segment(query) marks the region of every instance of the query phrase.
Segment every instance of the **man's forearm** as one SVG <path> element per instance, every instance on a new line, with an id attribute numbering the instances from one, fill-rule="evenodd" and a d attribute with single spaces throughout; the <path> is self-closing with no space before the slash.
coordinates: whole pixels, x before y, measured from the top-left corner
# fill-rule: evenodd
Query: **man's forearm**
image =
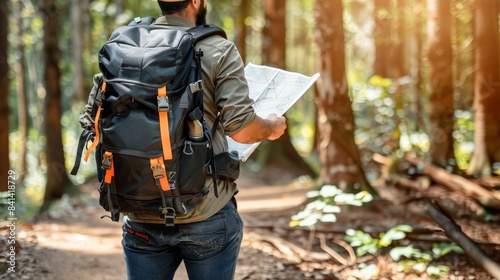
<path id="1" fill-rule="evenodd" d="M 263 141 L 267 139 L 272 140 L 279 138 L 283 133 L 286 126 L 284 118 L 280 117 L 274 117 L 270 119 L 264 119 L 258 116 L 256 116 L 248 125 L 238 132 L 230 136 L 234 141 L 241 143 L 249 144 Z"/>

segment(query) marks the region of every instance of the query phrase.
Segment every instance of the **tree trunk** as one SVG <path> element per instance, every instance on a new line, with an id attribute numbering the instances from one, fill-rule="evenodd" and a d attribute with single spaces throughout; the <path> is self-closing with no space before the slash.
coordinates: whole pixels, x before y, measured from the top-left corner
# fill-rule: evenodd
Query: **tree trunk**
<path id="1" fill-rule="evenodd" d="M 25 47 L 22 38 L 24 33 L 23 26 L 23 18 L 22 13 L 24 6 L 23 1 L 17 0 L 15 11 L 17 23 L 17 51 L 18 53 L 16 77 L 17 102 L 19 129 L 20 138 L 19 143 L 20 148 L 17 166 L 19 175 L 19 182 L 22 182 L 27 174 L 27 165 L 26 161 L 29 120 L 27 95 L 26 84 L 26 69 L 25 65 L 26 61 L 25 56 Z"/>
<path id="2" fill-rule="evenodd" d="M 405 66 L 405 29 L 407 25 L 406 14 L 406 4 L 407 0 L 394 0 L 394 4 L 397 8 L 394 12 L 395 17 L 393 21 L 395 23 L 394 28 L 394 35 L 391 41 L 391 77 L 395 80 L 402 77 L 406 75 Z"/>
<path id="3" fill-rule="evenodd" d="M 354 119 L 349 95 L 345 69 L 343 21 L 343 8 L 341 0 L 317 0 L 315 7 L 315 20 L 316 28 L 315 39 L 318 49 L 318 65 L 321 76 L 317 83 L 319 103 L 318 109 L 320 138 L 319 152 L 322 166 L 319 180 L 319 184 L 335 184 L 341 187 L 359 185 L 375 194 L 365 177 L 358 150 L 354 140 Z"/>
<path id="4" fill-rule="evenodd" d="M 394 6 L 398 9 L 392 9 L 394 15 L 392 19 L 391 29 L 393 33 L 392 35 L 390 50 L 391 51 L 390 58 L 390 71 L 389 75 L 392 79 L 393 86 L 392 93 L 392 98 L 394 101 L 394 130 L 392 134 L 391 148 L 395 151 L 399 149 L 400 145 L 401 131 L 401 123 L 408 127 L 408 123 L 403 123 L 403 119 L 406 113 L 404 106 L 405 101 L 402 87 L 400 83 L 400 78 L 406 75 L 405 66 L 405 58 L 404 60 L 405 52 L 404 47 L 406 22 L 405 13 L 405 0 L 394 0 Z"/>
<path id="5" fill-rule="evenodd" d="M 490 176 L 492 171 L 491 165 L 495 162 L 500 162 L 500 114 L 498 114 L 498 104 L 500 104 L 500 71 L 498 21 L 499 2 L 488 0 L 477 0 L 475 14 L 475 67 L 476 71 L 475 76 L 474 99 L 475 127 L 474 142 L 475 146 L 474 153 L 469 166 L 468 173 L 478 176 Z"/>
<path id="6" fill-rule="evenodd" d="M 60 70 L 58 66 L 60 56 L 60 52 L 58 44 L 58 8 L 55 0 L 43 0 L 41 7 L 44 20 L 44 43 L 43 50 L 45 65 L 45 70 L 44 77 L 46 89 L 45 108 L 45 133 L 47 141 L 46 148 L 47 180 L 43 204 L 40 211 L 46 211 L 54 200 L 61 198 L 66 188 L 72 184 L 66 174 L 65 161 L 62 140 L 61 113 L 61 107 Z"/>
<path id="7" fill-rule="evenodd" d="M 8 172 L 10 168 L 9 159 L 9 114 L 8 99 L 9 85 L 8 76 L 9 68 L 7 60 L 8 40 L 7 41 L 8 33 L 8 22 L 9 16 L 8 5 L 10 1 L 5 1 L 0 1 L 0 92 L 4 93 L 0 95 L 0 156 L 1 154 L 0 163 L 0 181 L 2 182 L 0 185 L 0 191 L 8 191 Z"/>
<path id="8" fill-rule="evenodd" d="M 262 64 L 279 68 L 286 69 L 286 26 L 285 22 L 286 8 L 286 0 L 264 0 L 264 7 L 266 24 L 263 29 L 263 37 Z M 287 166 L 292 168 L 297 172 L 301 174 L 314 175 L 313 171 L 300 155 L 297 152 L 291 141 L 288 128 L 282 137 L 276 141 L 270 141 L 268 150 L 272 151 L 272 154 L 275 158 L 280 160 L 283 164 L 287 165 L 291 162 L 294 166 Z M 271 153 L 265 153 L 267 158 Z M 269 158 L 264 161 L 268 162 Z"/>
<path id="9" fill-rule="evenodd" d="M 450 165 L 455 168 L 456 164 L 454 153 L 454 142 L 452 134 L 454 129 L 454 106 L 453 97 L 452 66 L 451 23 L 450 0 L 427 0 L 428 34 L 428 42 L 427 55 L 429 67 L 428 73 L 429 83 L 429 102 L 428 106 L 430 147 L 429 154 L 432 162 L 437 165 L 444 168 Z"/>
<path id="10" fill-rule="evenodd" d="M 265 24 L 263 31 L 263 46 L 262 53 L 263 51 L 262 63 L 266 65 L 277 67 L 282 69 L 286 69 L 286 24 L 285 20 L 286 10 L 286 0 L 264 0 Z"/>
<path id="11" fill-rule="evenodd" d="M 412 15 L 414 19 L 412 27 L 411 38 L 410 72 L 412 83 L 412 104 L 411 108 L 412 112 L 412 120 L 414 123 L 413 131 L 419 132 L 423 123 L 422 117 L 423 115 L 421 96 L 422 78 L 422 63 L 421 59 L 422 45 L 422 36 L 421 27 L 424 23 L 421 14 L 426 5 L 421 0 L 417 0 L 417 2 L 413 9 Z"/>
<path id="12" fill-rule="evenodd" d="M 391 17 L 390 6 L 391 0 L 374 0 L 374 17 L 375 21 L 374 34 L 373 33 L 375 44 L 375 57 L 373 69 L 373 75 L 379 75 L 383 77 L 388 77 L 389 75 L 388 71 L 389 67 L 390 56 L 391 36 Z"/>
<path id="13" fill-rule="evenodd" d="M 83 59 L 82 26 L 82 5 L 81 0 L 71 0 L 71 37 L 72 59 L 72 63 L 74 71 L 73 76 L 73 100 L 77 102 L 86 102 L 87 100 L 86 92 L 84 90 L 84 80 Z"/>
<path id="14" fill-rule="evenodd" d="M 236 45 L 239 52 L 244 62 L 246 62 L 246 40 L 248 32 L 246 23 L 245 22 L 249 15 L 249 12 L 250 4 L 249 0 L 241 0 L 239 10 L 239 16 L 238 14 L 236 33 L 237 34 L 236 41 Z"/>

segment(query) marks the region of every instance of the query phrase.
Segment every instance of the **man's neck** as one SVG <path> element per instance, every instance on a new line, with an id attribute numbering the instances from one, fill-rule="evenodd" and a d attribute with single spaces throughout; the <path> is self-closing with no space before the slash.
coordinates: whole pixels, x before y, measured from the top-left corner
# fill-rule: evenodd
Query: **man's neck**
<path id="1" fill-rule="evenodd" d="M 194 24 L 196 24 L 196 16 L 192 13 L 186 9 L 184 10 L 173 14 L 167 15 L 170 16 L 186 19 L 190 21 Z"/>

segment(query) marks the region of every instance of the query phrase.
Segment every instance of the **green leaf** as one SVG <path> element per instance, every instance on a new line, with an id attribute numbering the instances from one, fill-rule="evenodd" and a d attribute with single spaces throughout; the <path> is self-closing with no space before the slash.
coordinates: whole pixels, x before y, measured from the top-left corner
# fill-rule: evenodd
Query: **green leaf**
<path id="1" fill-rule="evenodd" d="M 398 225 L 393 228 L 394 229 L 399 231 L 408 232 L 412 232 L 413 230 L 413 228 L 409 225 Z"/>
<path id="2" fill-rule="evenodd" d="M 330 222 L 335 223 L 337 220 L 336 216 L 333 214 L 326 214 L 324 215 L 320 218 L 321 223 L 322 222 Z"/>
<path id="3" fill-rule="evenodd" d="M 417 264 L 413 265 L 413 269 L 417 270 L 416 271 L 421 273 L 425 271 L 426 269 L 426 263 L 415 263 Z"/>
<path id="4" fill-rule="evenodd" d="M 399 261 L 401 258 L 403 256 L 407 258 L 410 258 L 412 255 L 414 250 L 413 246 L 409 245 L 411 246 L 401 246 L 393 248 L 389 253 L 389 254 L 394 261 Z"/>
<path id="5" fill-rule="evenodd" d="M 308 204 L 307 204 L 305 209 L 308 210 L 322 210 L 326 205 L 327 207 L 327 203 L 324 202 L 320 200 L 316 200 L 312 202 L 311 202 Z"/>
<path id="6" fill-rule="evenodd" d="M 413 230 L 411 226 L 405 225 L 399 225 L 392 228 L 385 233 L 386 234 L 382 233 L 380 235 L 381 238 L 380 243 L 381 246 L 386 247 L 390 245 L 395 240 L 399 240 L 405 238 L 406 236 L 405 232 L 410 232 Z"/>
<path id="7" fill-rule="evenodd" d="M 337 203 L 348 203 L 356 200 L 354 194 L 342 193 L 335 196 L 334 201 Z"/>
<path id="8" fill-rule="evenodd" d="M 326 206 L 321 210 L 325 213 L 339 213 L 341 212 L 341 208 L 339 206 L 333 205 L 328 205 Z"/>
<path id="9" fill-rule="evenodd" d="M 311 211 L 308 211 L 305 210 L 301 211 L 295 215 L 294 215 L 290 218 L 293 220 L 301 220 L 308 217 L 309 216 L 313 214 Z"/>
<path id="10" fill-rule="evenodd" d="M 305 218 L 299 222 L 299 226 L 307 227 L 311 227 L 315 225 L 318 221 L 319 217 L 318 216 L 313 214 Z"/>
<path id="11" fill-rule="evenodd" d="M 323 197 L 327 198 L 329 197 L 333 197 L 339 194 L 343 193 L 344 192 L 336 187 L 337 186 L 331 185 L 325 185 L 321 188 L 320 193 L 320 195 Z"/>
<path id="12" fill-rule="evenodd" d="M 447 243 L 444 242 L 440 243 L 434 243 L 433 246 L 432 251 L 434 255 L 435 259 L 446 255 L 453 251 L 453 252 L 458 253 L 462 253 L 464 252 L 462 248 L 458 246 L 454 243 Z"/>
<path id="13" fill-rule="evenodd" d="M 369 253 L 373 255 L 376 255 L 378 252 L 378 247 L 374 244 L 365 244 L 367 245 L 363 245 L 357 248 L 356 253 L 358 257 L 364 256 L 365 254 Z"/>
<path id="14" fill-rule="evenodd" d="M 356 230 L 352 229 L 347 229 L 346 231 L 346 235 L 348 236 L 352 236 L 356 235 Z"/>
<path id="15" fill-rule="evenodd" d="M 361 279 L 370 279 L 374 276 L 376 275 L 378 269 L 376 264 L 372 264 L 362 267 L 360 265 L 360 270 L 359 270 L 363 278 Z"/>
<path id="16" fill-rule="evenodd" d="M 365 203 L 369 202 L 373 200 L 373 197 L 369 192 L 365 191 L 358 192 L 360 193 L 355 194 L 355 199 L 359 200 L 364 203 Z"/>
<path id="17" fill-rule="evenodd" d="M 433 265 L 429 266 L 428 266 L 426 270 L 427 274 L 428 274 L 432 276 L 439 277 L 446 275 L 450 272 L 450 268 L 446 266 L 442 265 L 437 265 L 439 266 Z"/>
<path id="18" fill-rule="evenodd" d="M 320 194 L 321 193 L 317 190 L 312 190 L 314 191 L 310 191 L 306 193 L 306 197 L 309 198 L 314 198 L 319 196 Z"/>

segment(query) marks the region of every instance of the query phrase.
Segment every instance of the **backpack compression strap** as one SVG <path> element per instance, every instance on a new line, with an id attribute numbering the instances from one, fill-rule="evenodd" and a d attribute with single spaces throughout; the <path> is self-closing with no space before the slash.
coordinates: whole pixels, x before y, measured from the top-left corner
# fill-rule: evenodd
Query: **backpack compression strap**
<path id="1" fill-rule="evenodd" d="M 206 38 L 217 35 L 227 39 L 227 36 L 224 30 L 217 26 L 212 24 L 206 24 L 202 25 L 199 25 L 189 29 L 186 32 L 192 35 L 195 44 L 200 41 Z M 215 157 L 213 147 L 210 148 L 212 158 L 211 163 L 209 167 L 211 171 L 212 175 L 213 182 L 214 188 L 214 193 L 215 197 L 218 197 L 217 178 L 216 174 Z M 209 137 L 211 147 L 212 146 L 212 138 L 218 125 L 219 117 L 217 117 L 212 131 L 208 130 L 209 134 L 211 131 L 211 135 Z M 198 68 L 201 69 L 201 58 L 203 55 L 201 48 L 197 53 L 197 58 Z M 203 110 L 203 91 L 200 96 L 202 97 L 197 100 L 198 104 L 198 109 Z M 203 125 L 208 128 L 206 122 L 203 117 Z M 199 74 L 199 78 L 201 81 L 201 74 Z"/>
<path id="2" fill-rule="evenodd" d="M 150 163 L 151 169 L 153 173 L 153 177 L 157 180 L 158 180 L 161 187 L 162 191 L 169 191 L 170 189 L 169 183 L 167 177 L 167 175 L 163 159 L 164 158 L 161 157 L 157 158 L 152 158 L 150 159 Z"/>
<path id="3" fill-rule="evenodd" d="M 113 159 L 113 153 L 106 151 L 103 156 L 102 166 L 105 171 L 104 185 L 107 187 L 107 196 L 109 211 L 111 215 L 109 217 L 113 221 L 119 221 L 120 210 L 118 202 L 116 186 L 114 180 L 115 173 Z M 103 216 L 100 218 L 107 217 L 109 216 Z"/>
<path id="4" fill-rule="evenodd" d="M 168 98 L 166 94 L 166 85 L 158 89 L 158 94 L 157 98 L 158 104 L 159 119 L 161 139 L 163 152 L 163 156 L 165 160 L 172 160 L 172 154 L 170 137 L 168 119 L 168 111 L 169 107 Z"/>
<path id="5" fill-rule="evenodd" d="M 100 140 L 99 125 L 100 117 L 102 102 L 99 101 L 101 100 L 95 100 L 98 102 L 98 106 L 94 123 L 95 136 L 94 140 L 91 145 L 88 149 L 84 159 L 86 163 L 87 162 L 91 152 L 93 150 L 96 148 Z M 105 90 L 106 88 L 106 83 L 107 82 L 103 81 L 101 89 L 101 92 L 97 93 L 97 95 L 101 95 Z"/>

